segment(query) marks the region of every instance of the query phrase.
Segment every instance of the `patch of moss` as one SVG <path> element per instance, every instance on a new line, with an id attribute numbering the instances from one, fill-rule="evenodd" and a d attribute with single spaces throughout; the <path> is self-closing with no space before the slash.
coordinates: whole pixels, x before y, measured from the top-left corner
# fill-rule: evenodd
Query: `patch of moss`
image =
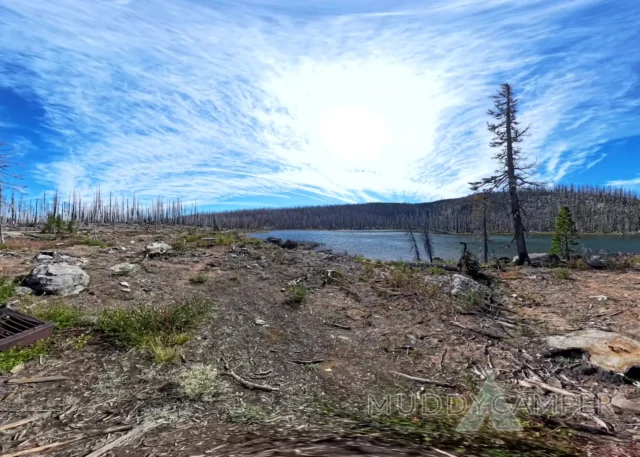
<path id="1" fill-rule="evenodd" d="M 32 345 L 24 347 L 14 347 L 0 352 L 0 373 L 10 372 L 13 368 L 21 363 L 24 363 L 37 358 L 39 356 L 47 354 L 50 346 L 49 340 L 42 340 Z"/>

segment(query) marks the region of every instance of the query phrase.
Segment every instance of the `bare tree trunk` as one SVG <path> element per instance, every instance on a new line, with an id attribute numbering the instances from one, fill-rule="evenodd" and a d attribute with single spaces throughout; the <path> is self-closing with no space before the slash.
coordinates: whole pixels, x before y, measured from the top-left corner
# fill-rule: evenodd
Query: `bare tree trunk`
<path id="1" fill-rule="evenodd" d="M 489 240 L 487 222 L 487 202 L 488 198 L 485 196 L 483 199 L 483 250 L 484 264 L 488 263 Z"/>
<path id="2" fill-rule="evenodd" d="M 507 93 L 506 126 L 506 146 L 507 162 L 508 182 L 511 205 L 511 211 L 514 223 L 514 229 L 518 258 L 517 265 L 523 265 L 526 261 L 529 265 L 530 261 L 526 247 L 525 230 L 521 215 L 521 209 L 517 193 L 517 185 L 513 149 L 512 124 L 513 120 L 511 114 L 512 96 L 510 88 Z"/>

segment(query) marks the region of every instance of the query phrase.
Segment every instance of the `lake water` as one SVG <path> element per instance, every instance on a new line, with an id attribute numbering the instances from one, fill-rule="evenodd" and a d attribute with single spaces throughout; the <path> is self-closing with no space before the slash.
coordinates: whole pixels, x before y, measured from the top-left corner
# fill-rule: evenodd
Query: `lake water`
<path id="1" fill-rule="evenodd" d="M 368 258 L 387 260 L 413 260 L 406 232 L 396 231 L 325 231 L 303 230 L 284 230 L 253 234 L 252 236 L 262 239 L 272 236 L 302 242 L 315 242 L 323 244 L 321 249 L 331 249 L 335 252 L 346 252 L 351 255 L 361 255 Z M 640 253 L 640 235 L 582 235 L 579 241 L 578 250 L 585 247 L 595 251 L 603 250 L 611 252 Z M 482 241 L 469 235 L 433 235 L 434 255 L 446 259 L 458 259 L 461 251 L 460 241 L 469 242 L 469 247 L 480 257 L 482 253 Z M 493 235 L 490 247 L 490 256 L 492 249 L 500 257 L 511 257 L 516 254 L 515 243 L 509 246 L 513 236 L 505 235 Z M 551 244 L 551 235 L 531 235 L 528 239 L 527 246 L 530 253 L 550 252 Z"/>

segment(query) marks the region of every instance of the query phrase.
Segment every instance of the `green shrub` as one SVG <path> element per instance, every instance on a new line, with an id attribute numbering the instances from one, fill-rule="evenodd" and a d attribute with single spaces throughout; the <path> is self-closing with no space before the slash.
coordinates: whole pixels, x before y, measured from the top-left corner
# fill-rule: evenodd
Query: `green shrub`
<path id="1" fill-rule="evenodd" d="M 577 270 L 582 271 L 590 269 L 590 267 L 583 258 L 577 258 L 575 259 L 570 259 L 567 263 L 568 267 L 572 269 L 576 269 Z"/>
<path id="2" fill-rule="evenodd" d="M 202 321 L 203 316 L 207 315 L 211 309 L 211 303 L 195 297 L 191 297 L 180 303 L 172 303 L 162 306 L 145 305 L 134 308 L 125 308 L 105 309 L 100 312 L 97 325 L 100 330 L 116 339 L 119 344 L 130 347 L 146 347 L 151 340 L 157 342 L 158 338 L 167 345 L 175 344 L 173 340 L 177 334 L 188 334 L 197 328 Z"/>
<path id="3" fill-rule="evenodd" d="M 12 279 L 5 277 L 0 277 L 0 303 L 4 302 L 15 294 L 15 284 Z"/>
<path id="4" fill-rule="evenodd" d="M 27 362 L 47 353 L 51 343 L 47 340 L 42 340 L 32 345 L 24 347 L 14 347 L 0 352 L 0 373 L 10 372 L 13 368 L 21 363 Z"/>
<path id="5" fill-rule="evenodd" d="M 203 234 L 189 234 L 183 238 L 185 243 L 193 243 L 197 242 L 202 238 L 206 236 Z"/>
<path id="6" fill-rule="evenodd" d="M 191 400 L 212 401 L 222 395 L 228 388 L 227 383 L 221 379 L 216 369 L 210 365 L 200 364 L 195 364 L 180 375 L 179 384 L 179 391 L 182 396 Z"/>
<path id="7" fill-rule="evenodd" d="M 428 269 L 428 273 L 431 275 L 435 276 L 446 275 L 446 270 L 440 267 L 431 267 Z"/>
<path id="8" fill-rule="evenodd" d="M 73 306 L 73 305 L 61 303 L 50 303 L 46 304 L 41 304 L 29 310 L 31 315 L 39 319 L 50 322 L 55 323 L 57 329 L 62 329 L 79 326 L 82 322 L 83 314 L 78 308 Z"/>
<path id="9" fill-rule="evenodd" d="M 566 268 L 558 268 L 553 271 L 554 278 L 561 280 L 566 280 L 570 279 L 570 274 L 568 269 Z"/>
<path id="10" fill-rule="evenodd" d="M 45 224 L 43 228 L 42 233 L 54 234 L 58 233 L 62 231 L 63 223 L 62 217 L 60 216 L 49 215 Z"/>
<path id="11" fill-rule="evenodd" d="M 8 245 L 5 243 L 0 243 L 0 250 L 4 250 L 8 249 Z"/>
<path id="12" fill-rule="evenodd" d="M 287 290 L 287 302 L 293 304 L 301 304 L 307 297 L 309 292 L 309 288 L 304 284 L 296 284 L 288 287 Z"/>
<path id="13" fill-rule="evenodd" d="M 179 361 L 181 353 L 179 349 L 174 346 L 167 345 L 160 336 L 145 342 L 144 347 L 154 358 L 157 363 L 173 363 Z"/>
<path id="14" fill-rule="evenodd" d="M 472 290 L 466 293 L 463 297 L 463 302 L 466 309 L 471 310 L 476 309 L 483 305 L 484 301 L 484 296 L 480 292 Z"/>
<path id="15" fill-rule="evenodd" d="M 258 406 L 247 405 L 230 411 L 227 417 L 227 421 L 232 423 L 247 424 L 256 424 L 264 422 L 268 417 L 268 413 L 262 408 Z"/>
<path id="16" fill-rule="evenodd" d="M 189 279 L 189 281 L 193 284 L 204 284 L 208 280 L 207 276 L 202 273 L 198 273 L 197 275 Z"/>
<path id="17" fill-rule="evenodd" d="M 91 239 L 87 239 L 83 242 L 88 246 L 95 247 L 99 247 L 103 248 L 107 247 L 107 245 L 104 241 Z"/>

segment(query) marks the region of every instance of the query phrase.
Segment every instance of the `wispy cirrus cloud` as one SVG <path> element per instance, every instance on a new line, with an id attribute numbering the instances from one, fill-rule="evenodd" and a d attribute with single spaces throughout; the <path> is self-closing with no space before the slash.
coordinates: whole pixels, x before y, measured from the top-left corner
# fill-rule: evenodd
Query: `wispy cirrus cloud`
<path id="1" fill-rule="evenodd" d="M 420 200 L 459 196 L 468 192 L 468 183 L 494 170 L 485 124 L 490 95 L 504 80 L 513 83 L 520 93 L 522 122 L 533 126 L 524 149 L 537 159 L 541 179 L 554 182 L 599 160 L 601 143 L 640 134 L 638 84 L 640 5 L 620 0 L 517 1 L 512 0 L 403 2 L 320 1 L 299 6 L 300 2 L 267 0 L 216 2 L 180 0 L 85 1 L 81 0 L 32 1 L 0 0 L 0 85 L 37 99 L 43 107 L 48 153 L 31 156 L 35 178 L 48 187 L 86 192 L 101 184 L 118 192 L 135 192 L 143 198 L 161 195 L 210 202 L 265 195 L 308 194 L 323 201 Z"/>

